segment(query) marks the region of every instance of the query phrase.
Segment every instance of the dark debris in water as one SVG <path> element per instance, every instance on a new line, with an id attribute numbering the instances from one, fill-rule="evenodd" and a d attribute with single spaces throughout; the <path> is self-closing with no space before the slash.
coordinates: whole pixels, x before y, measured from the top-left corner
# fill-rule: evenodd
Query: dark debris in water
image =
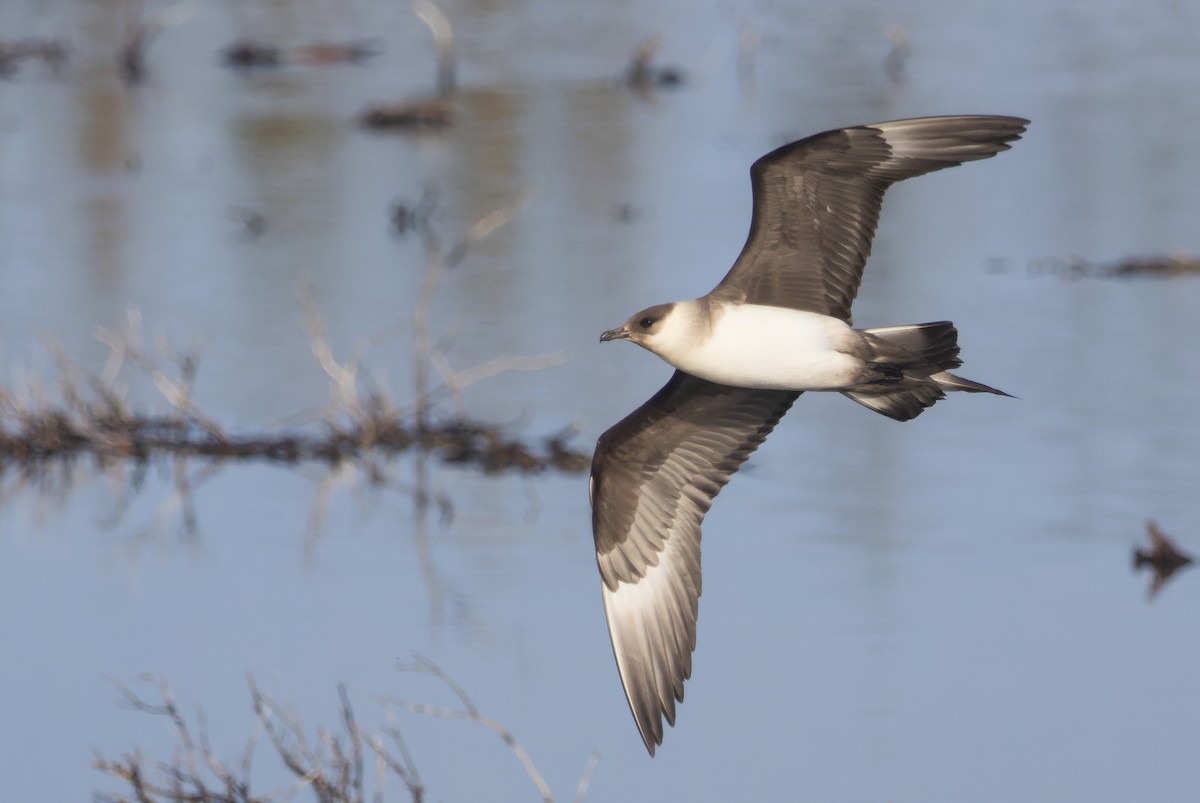
<path id="1" fill-rule="evenodd" d="M 1083 278 L 1115 279 L 1152 278 L 1170 278 L 1200 276 L 1200 257 L 1183 254 L 1170 254 L 1122 258 L 1115 262 L 1093 262 L 1079 257 L 1057 258 L 1037 260 L 1027 265 L 1027 272 L 1034 276 L 1054 276 L 1066 279 Z M 1011 266 L 996 261 L 990 268 L 991 272 L 1002 273 L 1010 272 Z"/>
<path id="2" fill-rule="evenodd" d="M 188 456 L 215 460 L 262 461 L 287 464 L 320 462 L 332 465 L 373 455 L 386 457 L 412 452 L 431 453 L 447 463 L 464 465 L 490 473 L 580 472 L 588 468 L 589 456 L 570 447 L 564 434 L 529 443 L 487 424 L 462 420 L 423 425 L 386 416 L 343 425 L 327 424 L 323 431 L 232 434 L 181 416 L 155 417 L 117 409 L 68 410 L 63 407 L 32 411 L 17 409 L 7 402 L 0 414 L 0 469 L 15 466 L 28 468 L 54 461 L 64 461 L 87 456 L 104 463 L 116 460 L 146 461 L 161 457 Z"/>
<path id="3" fill-rule="evenodd" d="M 662 46 L 662 36 L 653 34 L 643 39 L 638 45 L 625 71 L 624 81 L 627 86 L 640 93 L 650 93 L 658 89 L 673 89 L 683 86 L 686 81 L 686 74 L 681 68 L 670 65 L 660 65 L 654 60 Z"/>
<path id="4" fill-rule="evenodd" d="M 224 64 L 229 67 L 241 70 L 277 68 L 283 64 L 283 53 L 281 48 L 253 40 L 243 39 L 236 41 L 225 48 L 222 52 L 222 59 Z"/>
<path id="5" fill-rule="evenodd" d="M 423 447 L 437 451 L 446 462 L 466 464 L 483 469 L 487 473 L 514 471 L 525 473 L 538 472 L 550 469 L 570 473 L 582 472 L 588 468 L 591 460 L 588 456 L 569 447 L 566 442 L 566 434 L 547 438 L 536 449 L 518 440 L 506 437 L 496 428 L 465 421 L 454 421 L 427 432 Z"/>
<path id="6" fill-rule="evenodd" d="M 1153 599 L 1177 571 L 1193 563 L 1194 558 L 1180 549 L 1158 526 L 1154 520 L 1148 520 L 1146 526 L 1149 543 L 1148 548 L 1135 547 L 1133 554 L 1133 564 L 1135 571 L 1147 567 L 1151 572 L 1151 581 L 1148 591 L 1148 598 Z"/>
<path id="7" fill-rule="evenodd" d="M 455 125 L 455 96 L 457 81 L 457 71 L 452 24 L 437 6 L 427 0 L 420 0 L 415 6 L 416 15 L 430 30 L 437 53 L 436 91 L 427 97 L 371 105 L 357 116 L 360 126 L 374 131 L 418 135 L 433 135 L 445 132 Z"/>
<path id="8" fill-rule="evenodd" d="M 445 98 L 435 97 L 431 98 L 391 104 L 380 104 L 369 107 L 359 115 L 359 123 L 365 128 L 377 130 L 394 130 L 415 133 L 434 133 L 444 131 L 454 124 L 454 107 L 452 102 Z"/>
<path id="9" fill-rule="evenodd" d="M 20 39 L 16 40 L 0 40 L 0 77 L 7 77 L 17 73 L 24 62 L 39 62 L 47 66 L 55 73 L 60 72 L 67 59 L 68 47 L 64 41 L 57 39 Z"/>
<path id="10" fill-rule="evenodd" d="M 1193 275 L 1200 275 L 1200 258 L 1184 255 L 1170 255 L 1166 256 L 1136 257 L 1126 258 L 1107 266 L 1100 266 L 1099 275 L 1109 275 L 1114 277 L 1155 276 L 1169 277 Z"/>
<path id="11" fill-rule="evenodd" d="M 379 54 L 382 50 L 376 43 L 365 41 L 339 42 L 317 42 L 306 45 L 286 48 L 250 39 L 239 39 L 222 50 L 221 55 L 223 63 L 228 67 L 242 71 L 272 69 L 292 65 L 321 66 L 341 64 L 361 64 Z"/>
<path id="12" fill-rule="evenodd" d="M 379 460 L 406 454 L 423 455 L 490 473 L 582 472 L 588 467 L 590 456 L 569 446 L 569 430 L 543 439 L 522 439 L 504 428 L 451 414 L 428 400 L 438 389 L 422 388 L 417 394 L 417 403 L 407 412 L 376 386 L 356 363 L 336 364 L 321 333 L 313 331 L 313 351 L 322 355 L 321 363 L 334 381 L 331 405 L 310 423 L 285 431 L 232 432 L 196 407 L 191 395 L 199 358 L 193 353 L 166 350 L 153 356 L 145 351 L 133 327 L 126 333 L 103 330 L 99 336 L 113 351 L 105 376 L 89 372 L 52 350 L 58 365 L 57 377 L 20 394 L 0 386 L 0 474 L 15 468 L 28 477 L 55 466 L 70 466 L 76 459 L 89 458 L 104 466 L 124 460 L 139 464 L 155 460 L 193 457 L 215 461 L 261 461 L 284 464 L 323 463 L 332 466 L 348 461 L 377 466 Z M 129 400 L 130 379 L 136 383 L 152 387 L 168 406 L 167 412 L 146 413 Z"/>

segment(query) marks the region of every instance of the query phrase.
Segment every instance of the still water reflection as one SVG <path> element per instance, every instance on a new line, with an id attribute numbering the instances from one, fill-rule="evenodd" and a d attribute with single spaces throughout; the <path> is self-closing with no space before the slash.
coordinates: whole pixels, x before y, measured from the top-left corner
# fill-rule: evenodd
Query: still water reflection
<path id="1" fill-rule="evenodd" d="M 406 138 L 362 132 L 351 121 L 369 103 L 425 96 L 434 84 L 429 34 L 403 4 L 256 3 L 204 8 L 151 43 L 145 84 L 126 89 L 113 68 L 127 8 L 98 0 L 86 5 L 7 4 L 0 12 L 4 35 L 64 37 L 73 49 L 63 74 L 24 67 L 0 86 L 0 353 L 5 389 L 54 373 L 39 338 L 99 371 L 107 354 L 91 333 L 120 322 L 131 304 L 178 343 L 202 343 L 195 402 L 233 428 L 278 425 L 326 404 L 329 384 L 310 354 L 300 288 L 324 314 L 337 353 L 386 331 L 365 357 L 375 379 L 406 400 L 414 353 L 407 332 L 425 264 L 421 244 L 389 229 L 389 207 L 439 188 L 434 223 L 450 240 L 482 216 L 531 192 L 534 200 L 444 279 L 431 313 L 437 336 L 458 370 L 500 356 L 570 352 L 571 361 L 535 374 L 507 374 L 467 388 L 462 401 L 474 416 L 538 436 L 576 424 L 582 446 L 660 385 L 667 373 L 651 356 L 594 342 L 642 302 L 705 293 L 738 253 L 749 218 L 746 166 L 770 146 L 831 126 L 920 114 L 1008 112 L 1035 121 L 1011 155 L 899 186 L 890 196 L 855 316 L 860 324 L 954 318 L 970 371 L 1021 399 L 953 398 L 906 426 L 883 420 L 838 397 L 806 396 L 717 504 L 706 525 L 705 582 L 695 674 L 677 726 L 654 761 L 647 758 L 625 708 L 604 629 L 581 476 L 493 477 L 431 465 L 426 482 L 455 508 L 452 519 L 416 516 L 416 466 L 395 463 L 396 488 L 374 489 L 359 476 L 228 465 L 193 484 L 194 535 L 186 536 L 171 473 L 153 469 L 123 507 L 128 477 L 82 471 L 54 494 L 11 482 L 0 515 L 0 690 L 12 799 L 74 799 L 119 786 L 88 767 L 94 749 L 113 758 L 135 746 L 166 759 L 171 732 L 163 722 L 121 708 L 105 676 L 132 683 L 142 671 L 168 677 L 186 710 L 204 709 L 213 748 L 235 762 L 254 724 L 244 675 L 316 726 L 337 723 L 336 683 L 347 683 L 364 726 L 384 726 L 374 694 L 451 704 L 444 687 L 393 669 L 416 650 L 446 669 L 524 744 L 558 797 L 570 796 L 590 753 L 603 750 L 588 798 L 870 800 L 1192 800 L 1196 716 L 1195 578 L 1184 573 L 1149 606 L 1128 558 L 1148 516 L 1195 551 L 1199 316 L 1200 282 L 1064 279 L 1031 269 L 1047 259 L 1197 251 L 1198 16 L 1189 4 L 918 3 L 900 11 L 885 3 L 447 3 L 461 56 L 456 126 L 442 137 Z M 493 735 L 464 723 L 409 717 L 400 722 L 431 795 L 447 800 L 535 798 L 527 776 Z M 370 63 L 239 75 L 220 66 L 217 52 L 239 35 L 287 44 L 378 36 L 384 52 Z M 647 100 L 617 85 L 628 53 L 651 31 L 667 33 L 661 58 L 688 71 L 686 86 Z M 887 25 L 900 21 L 913 41 L 904 83 L 883 72 Z M 748 78 L 737 73 L 745 30 L 758 33 Z M 261 215 L 261 233 L 246 231 L 244 210 Z"/>

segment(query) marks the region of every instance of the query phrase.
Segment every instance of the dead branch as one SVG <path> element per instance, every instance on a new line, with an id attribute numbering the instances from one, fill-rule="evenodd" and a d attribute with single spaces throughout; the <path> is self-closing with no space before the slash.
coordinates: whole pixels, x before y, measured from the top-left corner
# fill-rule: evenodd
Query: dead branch
<path id="1" fill-rule="evenodd" d="M 450 676 L 436 664 L 420 656 L 415 656 L 415 663 L 398 665 L 400 670 L 421 672 L 435 676 L 452 691 L 462 704 L 463 710 L 412 702 L 391 697 L 383 697 L 385 702 L 411 712 L 440 718 L 463 719 L 477 723 L 495 732 L 514 754 L 546 803 L 553 803 L 553 794 L 528 754 L 507 728 L 497 721 L 480 713 L 466 691 Z"/>
<path id="2" fill-rule="evenodd" d="M 584 803 L 587 791 L 590 786 L 591 781 L 598 766 L 601 755 L 600 750 L 595 750 L 590 756 L 579 781 L 574 799 L 574 803 Z"/>
<path id="3" fill-rule="evenodd" d="M 103 330 L 97 335 L 111 350 L 103 373 L 93 374 L 50 347 L 59 371 L 57 394 L 36 383 L 22 396 L 0 387 L 0 474 L 14 466 L 39 474 L 53 462 L 69 463 L 79 457 L 92 456 L 102 467 L 113 461 L 192 457 L 216 461 L 261 460 L 286 464 L 359 462 L 373 476 L 371 460 L 374 455 L 386 458 L 417 450 L 457 464 L 473 465 L 490 473 L 512 470 L 528 473 L 546 470 L 575 471 L 587 456 L 571 451 L 572 460 L 563 460 L 563 444 L 548 439 L 541 447 L 509 437 L 498 427 L 466 419 L 461 410 L 450 416 L 438 412 L 437 399 L 504 370 L 535 370 L 553 363 L 547 358 L 500 358 L 451 376 L 445 386 L 429 389 L 429 358 L 420 359 L 416 414 L 406 417 L 388 395 L 376 387 L 361 368 L 361 354 L 340 362 L 325 339 L 319 315 L 309 312 L 313 354 L 330 381 L 330 399 L 320 424 L 272 432 L 232 433 L 197 407 L 191 396 L 200 359 L 194 350 L 178 351 L 163 342 L 154 356 L 141 345 L 137 313 L 132 311 L 125 331 Z M 136 411 L 126 386 L 129 368 L 136 369 L 171 409 L 161 415 Z M 417 327 L 427 332 L 427 316 Z"/>
<path id="4" fill-rule="evenodd" d="M 383 801 L 384 779 L 389 770 L 400 779 L 413 803 L 422 802 L 424 790 L 406 753 L 397 759 L 385 746 L 381 738 L 364 732 L 357 721 L 344 686 L 338 687 L 341 716 L 339 733 L 319 729 L 310 741 L 299 718 L 279 706 L 259 690 L 252 676 L 247 680 L 260 731 L 250 737 L 238 770 L 225 763 L 209 745 L 203 714 L 197 714 L 199 736 L 193 736 L 191 727 L 179 710 L 169 685 L 161 679 L 146 677 L 142 680 L 153 685 L 159 702 L 150 702 L 117 681 L 111 681 L 131 709 L 152 715 L 166 717 L 171 721 L 177 742 L 170 761 L 150 761 L 137 749 L 114 761 L 97 754 L 92 765 L 109 776 L 128 783 L 132 796 L 98 795 L 98 800 L 161 803 L 180 801 L 202 801 L 206 803 L 262 803 L 291 799 L 302 790 L 311 790 L 318 801 L 333 803 L 362 803 L 366 798 L 364 743 L 377 759 L 374 800 Z M 251 791 L 251 765 L 260 733 L 265 733 L 283 767 L 294 777 L 289 785 L 258 793 Z"/>
<path id="5" fill-rule="evenodd" d="M 533 442 L 510 435 L 503 427 L 471 420 L 461 397 L 466 388 L 507 371 L 536 371 L 562 363 L 566 355 L 500 356 L 461 370 L 453 368 L 444 343 L 431 335 L 434 294 L 448 273 L 465 261 L 472 248 L 510 220 L 530 199 L 529 193 L 484 216 L 446 246 L 432 222 L 437 190 L 426 188 L 409 224 L 421 236 L 426 256 L 419 297 L 409 322 L 414 347 L 413 402 L 402 408 L 363 366 L 370 347 L 404 329 L 399 322 L 357 342 L 347 356 L 338 354 L 328 338 L 324 318 L 302 288 L 300 295 L 313 359 L 330 384 L 326 406 L 249 432 L 232 432 L 200 408 L 193 396 L 201 360 L 198 347 L 174 347 L 163 335 L 147 336 L 140 312 L 131 308 L 118 326 L 98 329 L 95 336 L 109 349 L 102 368 L 96 373 L 71 360 L 53 342 L 45 344 L 57 371 L 53 382 L 34 377 L 20 393 L 0 386 L 0 501 L 27 486 L 66 497 L 76 465 L 84 458 L 125 482 L 109 520 L 119 522 L 152 466 L 168 469 L 172 491 L 154 514 L 153 531 L 179 516 L 185 538 L 192 541 L 199 532 L 192 492 L 230 461 L 260 460 L 292 466 L 311 463 L 335 469 L 317 490 L 305 549 L 315 542 L 331 493 L 348 480 L 364 479 L 373 487 L 394 486 L 387 461 L 404 453 L 416 456 L 418 484 L 409 491 L 422 509 L 432 501 L 448 519 L 453 505 L 444 495 L 431 496 L 424 469 L 426 457 L 491 473 L 582 472 L 589 466 L 589 455 L 570 446 L 571 429 Z M 156 397 L 166 403 L 153 413 L 139 409 L 138 400 Z"/>
<path id="6" fill-rule="evenodd" d="M 414 371 L 414 387 L 417 408 L 416 418 L 419 431 L 428 424 L 431 395 L 429 380 L 429 368 L 437 357 L 431 345 L 429 323 L 434 295 L 446 273 L 459 265 L 476 244 L 504 225 L 532 200 L 532 193 L 525 193 L 512 205 L 494 210 L 476 222 L 460 239 L 444 250 L 440 237 L 426 215 L 418 224 L 421 236 L 426 252 L 426 263 L 417 302 L 414 308 L 412 324 L 416 357 Z"/>
<path id="7" fill-rule="evenodd" d="M 387 777 L 399 779 L 411 803 L 424 803 L 426 788 L 396 723 L 392 707 L 432 716 L 469 720 L 492 730 L 509 746 L 535 785 L 543 801 L 553 801 L 552 793 L 526 752 L 502 724 L 481 714 L 466 691 L 447 673 L 431 661 L 418 657 L 415 663 L 400 668 L 433 675 L 455 694 L 464 709 L 445 708 L 385 698 L 388 725 L 380 735 L 367 732 L 359 723 L 344 685 L 338 685 L 340 720 L 336 732 L 318 728 L 310 738 L 297 714 L 281 707 L 259 689 L 252 675 L 247 680 L 258 729 L 250 738 L 237 768 L 226 763 L 209 744 L 203 713 L 196 714 L 197 726 L 191 726 L 180 710 L 167 681 L 147 675 L 140 679 L 151 686 L 156 700 L 147 699 L 116 680 L 110 681 L 129 709 L 170 720 L 176 742 L 169 761 L 150 760 L 138 749 L 124 754 L 118 759 L 109 759 L 97 753 L 92 766 L 127 785 L 129 794 L 97 794 L 95 799 L 112 803 L 131 801 L 142 803 L 275 803 L 308 791 L 321 803 L 364 803 L 369 792 L 375 803 L 384 802 Z M 274 757 L 292 778 L 288 784 L 260 792 L 251 790 L 251 767 L 257 744 L 264 733 L 273 750 Z M 599 759 L 598 751 L 588 759 L 573 800 L 583 802 Z M 373 785 L 367 783 L 366 762 L 374 761 Z"/>

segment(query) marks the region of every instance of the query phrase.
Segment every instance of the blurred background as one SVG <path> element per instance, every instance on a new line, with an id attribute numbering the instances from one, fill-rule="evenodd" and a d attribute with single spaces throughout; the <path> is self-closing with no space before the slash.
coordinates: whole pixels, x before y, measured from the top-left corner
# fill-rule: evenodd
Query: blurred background
<path id="1" fill-rule="evenodd" d="M 0 715 L 8 800 L 65 800 L 130 793 L 128 784 L 91 766 L 96 756 L 170 762 L 179 739 L 169 719 L 133 709 L 110 680 L 158 702 L 149 674 L 169 682 L 182 715 L 204 723 L 213 754 L 234 767 L 260 725 L 246 677 L 315 731 L 339 727 L 338 684 L 344 684 L 364 730 L 402 732 L 429 800 L 538 800 L 527 771 L 487 728 L 386 707 L 380 696 L 458 707 L 444 682 L 396 668 L 417 653 L 436 663 L 518 739 L 557 798 L 570 800 L 595 750 L 588 800 L 1063 801 L 1193 800 L 1200 694 L 1197 578 L 1184 573 L 1152 600 L 1129 558 L 1151 517 L 1186 550 L 1200 545 L 1200 434 L 1193 422 L 1200 399 L 1200 281 L 1187 270 L 1200 248 L 1200 6 L 1190 2 L 887 2 L 443 0 L 438 7 L 453 31 L 454 81 L 442 70 L 431 29 L 408 2 L 287 0 L 161 3 L 6 0 L 0 21 L 0 387 L 33 406 L 54 393 L 57 351 L 102 376 L 111 352 L 95 335 L 140 318 L 146 348 L 161 340 L 199 354 L 192 403 L 233 432 L 259 432 L 318 422 L 331 394 L 305 322 L 316 309 L 335 355 L 356 356 L 401 409 L 413 405 L 414 317 L 435 231 L 444 251 L 492 212 L 511 216 L 443 274 L 426 312 L 443 367 L 459 371 L 525 356 L 541 370 L 500 373 L 439 404 L 532 441 L 566 431 L 579 451 L 660 387 L 670 370 L 649 353 L 596 339 L 642 306 L 707 293 L 739 253 L 749 221 L 749 163 L 774 146 L 828 128 L 924 114 L 999 113 L 1033 120 L 1010 153 L 902 184 L 890 191 L 854 318 L 862 327 L 954 319 L 969 376 L 1020 398 L 956 396 L 902 426 L 835 395 L 806 394 L 719 500 L 706 523 L 699 645 L 677 726 L 651 761 L 628 712 L 608 643 L 591 543 L 585 472 L 496 473 L 397 456 L 380 483 L 356 467 L 166 461 L 27 473 L 7 462 L 0 489 Z M 296 782 L 263 741 L 252 778 L 260 792 Z M 169 405 L 135 370 L 125 390 L 151 414 Z M 394 777 L 386 799 L 411 799 Z"/>

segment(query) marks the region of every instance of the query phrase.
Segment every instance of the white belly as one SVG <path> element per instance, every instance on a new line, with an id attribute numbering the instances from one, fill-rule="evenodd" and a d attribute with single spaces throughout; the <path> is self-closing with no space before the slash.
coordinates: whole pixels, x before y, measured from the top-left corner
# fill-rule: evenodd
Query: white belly
<path id="1" fill-rule="evenodd" d="M 857 335 L 844 321 L 820 314 L 777 307 L 745 305 L 728 305 L 717 315 L 707 337 L 702 334 L 660 356 L 681 370 L 711 381 L 735 386 L 787 390 L 836 390 L 853 385 L 863 366 L 862 361 L 845 352 L 856 342 Z"/>

